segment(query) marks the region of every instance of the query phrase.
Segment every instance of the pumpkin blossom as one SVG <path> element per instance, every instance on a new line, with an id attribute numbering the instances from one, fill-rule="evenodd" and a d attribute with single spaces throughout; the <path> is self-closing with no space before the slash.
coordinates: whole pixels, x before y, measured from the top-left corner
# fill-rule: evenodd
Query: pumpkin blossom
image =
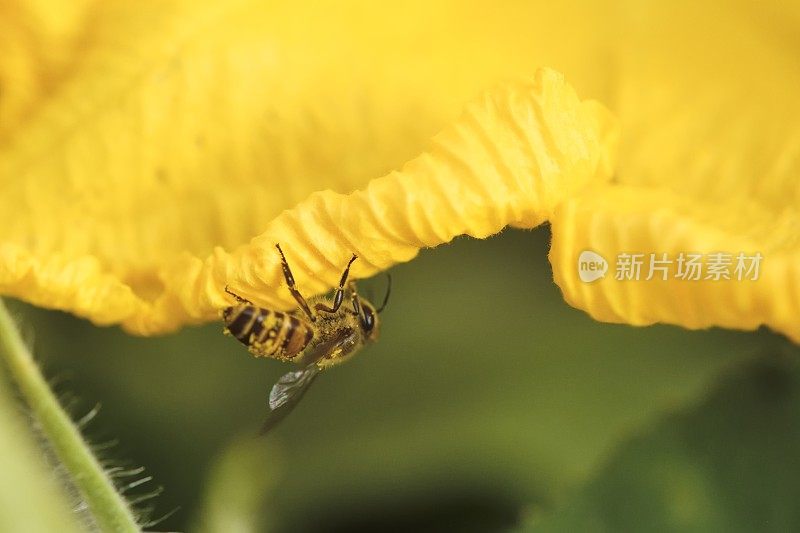
<path id="1" fill-rule="evenodd" d="M 120 324 L 130 333 L 150 335 L 216 319 L 228 301 L 225 284 L 261 306 L 287 308 L 293 303 L 283 285 L 275 243 L 283 245 L 301 291 L 309 295 L 333 288 L 350 254 L 357 253 L 352 276 L 364 278 L 463 234 L 485 239 L 507 227 L 533 228 L 549 220 L 553 237 L 550 260 L 566 301 L 600 320 L 641 325 L 662 322 L 693 328 L 716 326 L 751 329 L 764 325 L 800 341 L 799 227 L 800 105 L 792 95 L 800 77 L 791 36 L 800 13 L 764 7 L 757 23 L 747 2 L 720 9 L 695 3 L 559 5 L 525 1 L 497 11 L 491 4 L 405 3 L 401 6 L 336 2 L 301 9 L 291 3 L 229 2 L 20 2 L 3 3 L 3 26 L 14 29 L 0 40 L 0 84 L 13 88 L 0 94 L 0 292 L 46 307 L 66 310 L 101 324 Z M 613 272 L 589 284 L 578 279 L 579 255 L 587 249 L 610 260 L 622 252 L 674 256 L 687 252 L 763 255 L 758 279 L 616 280 Z"/>

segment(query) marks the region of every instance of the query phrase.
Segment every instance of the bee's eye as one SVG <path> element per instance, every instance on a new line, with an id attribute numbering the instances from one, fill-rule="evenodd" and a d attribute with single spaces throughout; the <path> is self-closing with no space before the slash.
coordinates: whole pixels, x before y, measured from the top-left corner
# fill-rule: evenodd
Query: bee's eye
<path id="1" fill-rule="evenodd" d="M 363 306 L 362 326 L 365 333 L 369 334 L 373 329 L 375 325 L 375 318 L 373 312 L 371 308 L 367 306 Z"/>

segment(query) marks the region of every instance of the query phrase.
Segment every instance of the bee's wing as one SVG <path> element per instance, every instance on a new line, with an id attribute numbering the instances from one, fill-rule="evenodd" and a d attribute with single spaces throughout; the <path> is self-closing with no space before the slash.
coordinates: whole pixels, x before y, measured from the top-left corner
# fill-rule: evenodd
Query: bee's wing
<path id="1" fill-rule="evenodd" d="M 315 364 L 311 364 L 304 369 L 290 372 L 282 376 L 272 388 L 269 397 L 270 412 L 261 429 L 261 435 L 265 434 L 294 409 L 313 382 L 320 371 L 319 367 Z"/>
<path id="2" fill-rule="evenodd" d="M 274 411 L 287 405 L 292 401 L 298 401 L 300 396 L 304 393 L 311 384 L 319 372 L 319 368 L 315 364 L 309 366 L 304 369 L 290 372 L 282 376 L 273 387 L 269 396 L 269 408 Z"/>
<path id="3" fill-rule="evenodd" d="M 283 375 L 273 387 L 269 396 L 269 402 L 270 412 L 261 430 L 262 436 L 269 431 L 294 409 L 313 382 L 321 370 L 317 362 L 336 350 L 350 347 L 355 341 L 355 332 L 349 328 L 344 328 L 333 338 L 317 346 L 306 355 L 300 363 L 307 365 L 303 368 Z"/>

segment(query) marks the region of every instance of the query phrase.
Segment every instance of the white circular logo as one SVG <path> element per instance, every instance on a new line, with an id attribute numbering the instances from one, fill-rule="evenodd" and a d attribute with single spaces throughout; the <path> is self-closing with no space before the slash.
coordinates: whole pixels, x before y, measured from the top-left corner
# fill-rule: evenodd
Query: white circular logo
<path id="1" fill-rule="evenodd" d="M 608 263 L 604 257 L 593 251 L 587 250 L 583 250 L 579 256 L 578 261 L 578 272 L 580 280 L 587 283 L 593 282 L 604 277 L 608 269 Z"/>

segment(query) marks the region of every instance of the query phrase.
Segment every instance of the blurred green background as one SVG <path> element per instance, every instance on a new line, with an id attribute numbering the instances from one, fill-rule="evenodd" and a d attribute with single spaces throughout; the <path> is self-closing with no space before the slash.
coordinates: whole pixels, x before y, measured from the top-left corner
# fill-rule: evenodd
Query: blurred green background
<path id="1" fill-rule="evenodd" d="M 78 417 L 99 402 L 103 409 L 85 433 L 95 443 L 116 439 L 120 443 L 98 453 L 112 464 L 142 465 L 154 480 L 130 491 L 134 496 L 163 485 L 153 517 L 176 511 L 152 529 L 222 531 L 443 531 L 783 531 L 800 529 L 800 463 L 800 371 L 797 348 L 770 332 L 690 331 L 664 326 L 641 328 L 597 323 L 565 304 L 552 280 L 546 257 L 550 232 L 546 227 L 531 232 L 509 231 L 485 241 L 463 238 L 392 269 L 395 290 L 383 316 L 381 339 L 350 362 L 323 374 L 295 411 L 265 440 L 254 437 L 266 411 L 266 396 L 273 382 L 290 367 L 275 361 L 254 359 L 216 323 L 160 338 L 131 338 L 115 328 L 98 328 L 70 316 L 11 303 L 33 341 L 36 356 Z M 382 295 L 386 281 L 380 277 L 362 282 L 361 291 Z"/>

